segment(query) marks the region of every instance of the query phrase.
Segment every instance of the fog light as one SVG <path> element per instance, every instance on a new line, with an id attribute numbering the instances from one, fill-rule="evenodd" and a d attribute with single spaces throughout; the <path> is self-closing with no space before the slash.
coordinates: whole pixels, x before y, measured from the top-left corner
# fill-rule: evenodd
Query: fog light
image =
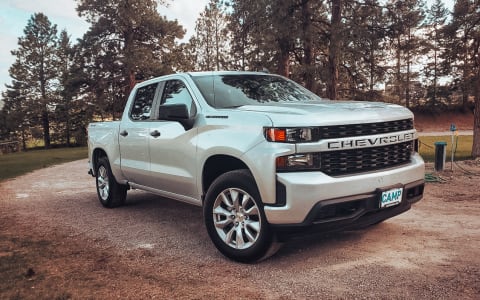
<path id="1" fill-rule="evenodd" d="M 307 153 L 305 154 L 297 154 L 285 156 L 277 157 L 276 162 L 277 171 L 288 171 L 309 170 L 320 169 L 320 163 L 319 154 L 313 153 Z"/>

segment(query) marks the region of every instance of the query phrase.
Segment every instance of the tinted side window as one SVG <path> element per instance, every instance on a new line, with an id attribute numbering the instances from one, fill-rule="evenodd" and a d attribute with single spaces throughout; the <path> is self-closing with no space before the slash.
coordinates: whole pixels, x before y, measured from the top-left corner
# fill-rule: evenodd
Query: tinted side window
<path id="1" fill-rule="evenodd" d="M 166 82 L 163 95 L 162 97 L 161 106 L 167 105 L 180 104 L 186 104 L 191 117 L 192 116 L 195 115 L 196 111 L 192 98 L 186 86 L 182 81 L 178 80 L 171 80 Z"/>
<path id="2" fill-rule="evenodd" d="M 151 110 L 153 102 L 155 95 L 155 93 L 158 83 L 157 83 L 139 88 L 136 93 L 133 105 L 130 115 L 132 120 L 145 120 L 150 118 Z"/>

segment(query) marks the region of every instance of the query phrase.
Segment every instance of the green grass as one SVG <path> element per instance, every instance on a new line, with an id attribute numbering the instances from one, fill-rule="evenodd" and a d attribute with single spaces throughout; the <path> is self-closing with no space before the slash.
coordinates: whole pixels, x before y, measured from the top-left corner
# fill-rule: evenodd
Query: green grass
<path id="1" fill-rule="evenodd" d="M 420 136 L 420 153 L 424 160 L 432 163 L 435 159 L 435 147 L 434 143 L 442 141 L 447 143 L 446 150 L 446 161 L 451 161 L 451 155 L 452 143 L 451 136 Z M 473 142 L 473 136 L 467 136 L 458 136 L 458 144 L 457 141 L 457 137 L 455 137 L 454 142 L 454 151 L 456 145 L 456 149 L 454 157 L 455 160 L 462 160 L 471 159 L 471 154 Z"/>
<path id="2" fill-rule="evenodd" d="M 44 150 L 30 150 L 30 151 L 0 155 L 0 181 L 3 180 L 25 174 L 32 171 L 57 164 L 87 158 L 87 147 L 76 147 L 74 148 L 63 148 Z"/>
<path id="3" fill-rule="evenodd" d="M 35 170 L 66 162 L 87 158 L 87 147 L 76 147 L 74 148 L 64 148 L 45 150 L 33 150 L 24 152 L 0 155 L 0 181 L 22 175 Z M 420 139 L 420 153 L 425 160 L 430 162 L 434 162 L 435 149 L 434 142 L 441 141 L 447 142 L 447 156 L 446 160 L 450 161 L 451 145 L 451 136 L 422 136 Z M 458 140 L 457 149 L 455 155 L 455 160 L 461 160 L 470 159 L 473 140 L 473 136 L 458 136 Z"/>

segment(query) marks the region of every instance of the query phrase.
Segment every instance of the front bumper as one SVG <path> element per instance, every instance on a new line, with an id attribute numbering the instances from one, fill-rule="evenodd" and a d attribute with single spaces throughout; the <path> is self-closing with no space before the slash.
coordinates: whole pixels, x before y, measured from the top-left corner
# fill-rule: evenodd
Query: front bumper
<path id="1" fill-rule="evenodd" d="M 383 209 L 379 209 L 379 192 L 365 195 L 359 195 L 345 198 L 335 199 L 320 202 L 311 210 L 304 222 L 297 224 L 272 225 L 273 230 L 277 233 L 277 237 L 279 241 L 287 240 L 293 237 L 298 237 L 306 235 L 362 228 L 382 221 L 402 213 L 410 209 L 412 204 L 420 200 L 423 195 L 424 185 L 424 181 L 422 180 L 404 186 L 404 194 L 401 204 Z"/>
<path id="2" fill-rule="evenodd" d="M 278 173 L 277 180 L 284 188 L 285 204 L 281 206 L 271 205 L 265 205 L 264 209 L 268 222 L 274 227 L 299 227 L 303 228 L 314 225 L 319 228 L 338 227 L 346 226 L 368 216 L 378 214 L 373 223 L 375 223 L 403 212 L 409 209 L 412 203 L 420 200 L 423 195 L 424 163 L 421 157 L 416 153 L 408 165 L 386 170 L 350 176 L 336 177 L 331 177 L 320 172 Z M 402 202 L 397 206 L 382 210 L 378 209 L 379 190 L 391 186 L 403 186 L 404 190 Z"/>

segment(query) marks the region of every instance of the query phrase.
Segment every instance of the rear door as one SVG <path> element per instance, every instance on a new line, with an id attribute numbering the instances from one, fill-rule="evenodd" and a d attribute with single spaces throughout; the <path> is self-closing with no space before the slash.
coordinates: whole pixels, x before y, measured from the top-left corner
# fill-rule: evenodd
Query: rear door
<path id="1" fill-rule="evenodd" d="M 128 181 L 143 185 L 147 184 L 150 170 L 150 155 L 149 151 L 150 127 L 152 122 L 151 117 L 154 100 L 159 90 L 159 82 L 139 87 L 136 91 L 135 97 L 129 109 L 128 118 L 122 119 L 119 132 L 119 139 L 121 163 L 121 168 L 124 175 Z"/>

